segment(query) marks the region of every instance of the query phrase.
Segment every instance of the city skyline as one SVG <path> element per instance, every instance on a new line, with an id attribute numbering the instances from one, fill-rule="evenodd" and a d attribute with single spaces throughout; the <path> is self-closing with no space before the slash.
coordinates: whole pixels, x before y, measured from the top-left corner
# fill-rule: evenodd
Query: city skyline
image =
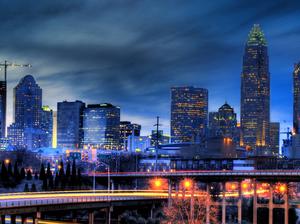
<path id="1" fill-rule="evenodd" d="M 21 77 L 27 74 L 33 74 L 37 81 L 44 90 L 44 102 L 54 110 L 57 102 L 79 100 L 89 103 L 110 102 L 121 107 L 122 113 L 121 120 L 128 120 L 142 125 L 143 132 L 150 133 L 157 115 L 161 116 L 165 133 L 169 133 L 170 101 L 170 86 L 191 85 L 209 89 L 209 111 L 215 111 L 227 100 L 239 115 L 239 91 L 243 49 L 248 32 L 254 23 L 259 23 L 264 31 L 269 44 L 271 83 L 271 120 L 283 122 L 282 129 L 287 125 L 292 126 L 292 80 L 293 64 L 299 61 L 297 41 L 299 35 L 298 26 L 295 22 L 297 3 L 292 1 L 288 6 L 277 3 L 260 4 L 256 9 L 247 9 L 250 3 L 241 3 L 227 2 L 227 6 L 211 4 L 198 11 L 201 4 L 195 2 L 166 14 L 162 14 L 172 3 L 160 3 L 162 7 L 155 7 L 150 3 L 141 5 L 132 3 L 129 8 L 126 4 L 120 6 L 105 4 L 95 8 L 105 10 L 106 14 L 104 21 L 92 8 L 90 4 L 77 1 L 73 3 L 65 3 L 58 8 L 56 2 L 43 6 L 37 4 L 31 8 L 28 18 L 28 23 L 20 25 L 20 21 L 24 19 L 24 14 L 15 17 L 15 13 L 23 10 L 23 4 L 16 5 L 7 3 L 0 8 L 8 8 L 2 14 L 5 28 L 14 27 L 12 34 L 3 33 L 1 55 L 2 60 L 8 59 L 13 62 L 30 63 L 34 66 L 30 69 L 8 69 L 8 118 L 12 115 L 12 89 Z M 229 9 L 233 7 L 239 8 L 243 15 L 239 24 L 231 22 L 241 17 L 237 12 L 231 13 Z M 69 26 L 77 22 L 89 23 L 90 25 L 79 30 Z M 134 20 L 137 15 L 134 9 L 144 9 L 148 9 L 139 21 Z M 153 28 L 150 24 L 160 18 L 163 22 Z M 126 20 L 120 22 L 119 17 L 129 14 Z M 59 88 L 63 99 L 57 95 L 56 88 Z M 53 25 L 53 20 L 58 20 L 60 25 Z M 84 43 L 77 48 L 73 46 L 79 43 Z M 52 9 L 45 15 L 46 8 Z M 159 18 L 152 18 L 156 12 Z M 68 37 L 68 42 L 64 41 L 64 36 Z M 33 19 L 40 16 L 39 22 Z M 10 117 L 6 125 L 11 123 Z M 18 38 L 22 33 L 24 38 Z M 88 77 L 83 80 L 81 76 Z M 33 32 L 28 32 L 28 27 Z M 59 50 L 64 43 L 64 48 Z M 171 53 L 176 49 L 176 54 Z M 140 26 L 146 27 L 140 30 Z M 227 84 L 222 80 L 228 80 Z"/>

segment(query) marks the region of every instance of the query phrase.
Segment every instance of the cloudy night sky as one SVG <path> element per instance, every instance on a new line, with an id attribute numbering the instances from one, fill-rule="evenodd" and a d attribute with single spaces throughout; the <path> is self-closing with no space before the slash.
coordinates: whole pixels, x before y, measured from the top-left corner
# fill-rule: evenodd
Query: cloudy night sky
<path id="1" fill-rule="evenodd" d="M 170 100 L 170 86 L 192 85 L 209 89 L 209 111 L 217 110 L 226 99 L 239 115 L 240 107 L 240 77 L 244 45 L 249 31 L 254 23 L 260 23 L 268 42 L 271 80 L 271 120 L 281 122 L 283 128 L 292 124 L 292 76 L 293 64 L 300 60 L 300 1 L 255 1 L 225 1 L 143 0 L 122 0 L 118 1 L 80 0 L 65 1 L 59 0 L 46 1 L 24 0 L 15 1 L 4 0 L 0 1 L 0 59 L 18 63 L 31 63 L 33 68 L 9 68 L 8 123 L 12 122 L 12 89 L 25 74 L 32 74 L 43 89 L 43 103 L 56 111 L 56 102 L 66 100 L 83 100 L 86 104 L 108 102 L 121 106 L 121 120 L 129 120 L 143 125 L 143 135 L 152 129 L 157 115 L 162 116 L 163 128 L 169 134 Z"/>

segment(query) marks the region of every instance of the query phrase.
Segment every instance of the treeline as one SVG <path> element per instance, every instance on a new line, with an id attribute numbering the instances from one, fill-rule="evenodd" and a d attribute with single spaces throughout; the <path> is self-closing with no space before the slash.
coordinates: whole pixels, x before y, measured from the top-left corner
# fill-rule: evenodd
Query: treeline
<path id="1" fill-rule="evenodd" d="M 50 163 L 47 164 L 47 168 L 45 168 L 44 164 L 41 164 L 40 171 L 38 172 L 34 172 L 30 169 L 25 169 L 23 166 L 20 170 L 16 161 L 13 168 L 11 162 L 2 161 L 1 165 L 0 176 L 0 187 L 9 188 L 14 188 L 21 184 L 23 180 L 32 181 L 30 180 L 42 181 L 41 190 L 47 191 L 48 190 L 60 190 L 77 189 L 81 189 L 82 178 L 80 168 L 76 169 L 76 164 L 74 159 L 72 165 L 68 162 L 65 169 L 63 162 L 60 162 L 59 169 L 54 175 L 51 170 Z M 30 189 L 28 183 L 25 183 L 24 192 L 33 191 L 37 191 L 37 186 L 32 182 Z"/>
<path id="2" fill-rule="evenodd" d="M 75 159 L 72 164 L 72 168 L 71 169 L 71 164 L 68 162 L 65 170 L 63 162 L 60 163 L 58 172 L 56 172 L 54 176 L 50 168 L 50 164 L 48 163 L 46 170 L 43 163 L 41 166 L 39 174 L 39 178 L 42 182 L 42 190 L 60 190 L 77 189 L 81 189 L 81 183 L 82 181 L 81 172 L 79 168 L 77 170 L 76 166 Z"/>
<path id="3" fill-rule="evenodd" d="M 23 180 L 27 177 L 32 176 L 31 171 L 32 170 L 28 170 L 27 173 L 27 175 L 24 168 L 19 169 L 18 164 L 16 161 L 13 169 L 11 162 L 6 163 L 5 161 L 2 161 L 1 165 L 0 178 L 0 186 L 2 187 L 9 188 L 13 188 L 20 184 L 22 180 Z"/>

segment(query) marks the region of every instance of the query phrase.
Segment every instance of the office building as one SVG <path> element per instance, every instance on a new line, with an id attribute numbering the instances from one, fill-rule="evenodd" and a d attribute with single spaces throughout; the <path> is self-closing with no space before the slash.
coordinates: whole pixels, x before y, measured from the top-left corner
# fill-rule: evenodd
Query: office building
<path id="1" fill-rule="evenodd" d="M 132 135 L 136 136 L 140 136 L 141 126 L 142 125 L 132 123 L 129 121 L 121 121 L 120 124 L 120 142 L 122 149 L 128 150 L 127 149 L 128 143 L 127 145 L 128 136 Z"/>
<path id="2" fill-rule="evenodd" d="M 272 155 L 277 156 L 275 155 L 279 155 L 279 151 L 280 137 L 280 123 L 278 122 L 270 122 L 270 148 L 269 146 Z"/>
<path id="3" fill-rule="evenodd" d="M 83 122 L 84 138 L 83 142 L 85 146 L 93 147 L 99 149 L 120 149 L 120 108 L 111 104 L 104 103 L 102 104 L 92 104 L 87 106 L 84 111 Z"/>
<path id="4" fill-rule="evenodd" d="M 57 103 L 57 146 L 61 148 L 71 148 L 69 149 L 79 148 L 82 146 L 81 144 L 83 140 L 83 111 L 85 107 L 85 103 L 78 101 L 70 102 L 65 101 Z"/>
<path id="5" fill-rule="evenodd" d="M 236 114 L 233 109 L 226 101 L 225 104 L 221 106 L 218 110 L 218 112 L 210 112 L 209 115 L 209 136 L 212 137 L 220 137 L 229 138 L 235 141 L 237 140 L 238 136 L 236 136 L 237 130 L 237 123 Z"/>
<path id="6" fill-rule="evenodd" d="M 159 130 L 157 136 L 157 130 L 152 130 L 151 134 L 150 138 L 151 136 L 151 145 L 154 146 L 158 143 L 159 144 L 157 145 L 162 145 L 169 144 L 170 142 L 170 136 L 164 135 L 163 130 Z M 158 138 L 158 142 L 157 141 Z"/>
<path id="7" fill-rule="evenodd" d="M 147 136 L 135 136 L 132 135 L 128 136 L 128 151 L 131 152 L 145 152 L 146 149 L 151 146 L 151 137 Z"/>
<path id="8" fill-rule="evenodd" d="M 300 121 L 300 62 L 294 65 L 293 78 L 293 133 L 298 135 L 300 126 L 299 127 Z"/>
<path id="9" fill-rule="evenodd" d="M 53 119 L 52 117 L 53 122 L 52 137 L 52 148 L 56 148 L 57 146 L 57 111 L 53 111 Z"/>
<path id="10" fill-rule="evenodd" d="M 241 134 L 240 145 L 250 150 L 254 150 L 257 155 L 267 155 L 271 152 L 268 149 L 269 143 L 270 109 L 270 83 L 269 64 L 267 43 L 264 35 L 259 25 L 254 25 L 249 33 L 247 41 L 245 45 L 245 50 L 243 58 L 243 65 L 241 77 Z"/>
<path id="11" fill-rule="evenodd" d="M 26 75 L 28 76 L 23 77 L 18 84 L 14 89 L 14 122 L 8 129 L 8 137 L 10 140 L 12 145 L 16 147 L 20 147 L 29 149 L 29 150 L 47 146 L 46 139 L 47 139 L 46 134 L 42 129 L 41 122 L 42 124 L 42 90 L 31 75 Z"/>
<path id="12" fill-rule="evenodd" d="M 203 88 L 187 87 L 172 87 L 171 90 L 171 134 L 173 143 L 196 142 L 202 141 L 200 140 L 205 137 L 207 129 L 208 117 L 208 90 Z"/>
<path id="13" fill-rule="evenodd" d="M 50 108 L 49 106 L 44 106 L 42 107 L 41 120 L 41 129 L 46 133 L 47 137 L 47 147 L 52 147 L 52 143 L 53 127 L 53 112 Z"/>

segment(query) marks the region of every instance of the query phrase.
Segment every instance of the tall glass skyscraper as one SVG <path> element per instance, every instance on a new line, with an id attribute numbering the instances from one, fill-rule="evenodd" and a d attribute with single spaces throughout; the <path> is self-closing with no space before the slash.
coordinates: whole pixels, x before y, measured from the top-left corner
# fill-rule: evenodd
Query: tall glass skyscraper
<path id="1" fill-rule="evenodd" d="M 42 90 L 31 75 L 26 75 L 28 76 L 23 77 L 18 84 L 14 89 L 14 122 L 8 129 L 8 136 L 11 141 L 13 146 L 21 147 L 25 147 L 28 149 L 32 149 L 47 146 L 45 145 L 47 137 L 46 133 L 42 130 L 41 126 L 42 118 L 41 120 L 42 110 Z"/>
<path id="2" fill-rule="evenodd" d="M 102 104 L 92 104 L 87 106 L 84 111 L 83 125 L 84 135 L 84 145 L 89 146 L 100 149 L 120 149 L 120 108 L 111 104 L 104 103 Z"/>
<path id="3" fill-rule="evenodd" d="M 263 155 L 268 154 L 269 138 L 270 112 L 270 83 L 269 64 L 267 44 L 265 37 L 259 25 L 254 24 L 250 32 L 245 46 L 245 50 L 243 60 L 243 65 L 241 77 L 241 138 L 240 145 L 250 150 L 255 150 L 257 155 Z"/>
<path id="4" fill-rule="evenodd" d="M 189 86 L 190 87 L 175 87 L 171 88 L 171 139 L 173 143 L 192 142 L 197 142 L 206 135 L 206 131 L 208 120 L 208 90 L 203 88 L 197 88 Z"/>
<path id="5" fill-rule="evenodd" d="M 82 143 L 83 137 L 83 111 L 85 107 L 85 103 L 78 101 L 72 102 L 64 101 L 62 102 L 58 102 L 57 107 L 57 146 L 63 148 L 80 148 Z"/>
<path id="6" fill-rule="evenodd" d="M 294 65 L 293 78 L 293 96 L 294 94 L 293 103 L 293 131 L 295 134 L 299 134 L 300 124 L 300 62 Z"/>

